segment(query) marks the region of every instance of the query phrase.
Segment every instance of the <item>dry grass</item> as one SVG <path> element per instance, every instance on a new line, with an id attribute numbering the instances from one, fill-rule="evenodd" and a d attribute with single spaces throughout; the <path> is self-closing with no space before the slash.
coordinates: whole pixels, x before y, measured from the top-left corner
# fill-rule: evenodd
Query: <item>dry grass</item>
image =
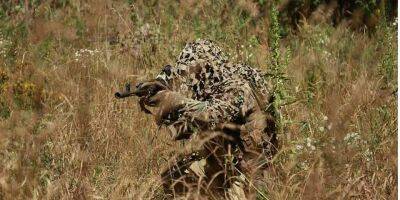
<path id="1" fill-rule="evenodd" d="M 264 8 L 254 3 L 240 1 L 236 7 L 227 2 L 211 1 L 190 1 L 180 4 L 176 1 L 137 1 L 129 6 L 128 1 L 87 1 L 69 0 L 66 4 L 47 1 L 37 6 L 31 17 L 27 17 L 22 8 L 12 7 L 12 18 L 1 14 L 0 33 L 0 199 L 151 199 L 160 199 L 164 198 L 159 179 L 160 170 L 182 145 L 170 140 L 165 130 L 158 130 L 152 118 L 140 112 L 135 99 L 115 100 L 113 94 L 127 80 L 137 80 L 152 77 L 167 63 L 172 63 L 185 43 L 199 37 L 215 40 L 237 60 L 245 61 L 264 70 L 268 69 L 268 18 L 259 15 Z M 290 34 L 282 40 L 281 51 L 291 50 L 286 72 L 291 79 L 287 86 L 297 101 L 284 107 L 284 133 L 279 135 L 280 149 L 259 190 L 266 197 L 273 199 L 397 199 L 397 106 L 396 102 L 397 86 L 397 26 L 382 23 L 371 33 L 355 32 L 341 25 L 336 27 L 326 24 L 309 25 L 305 21 L 295 34 Z M 112 45 L 117 37 L 129 46 Z M 128 39 L 124 35 L 135 36 Z"/>

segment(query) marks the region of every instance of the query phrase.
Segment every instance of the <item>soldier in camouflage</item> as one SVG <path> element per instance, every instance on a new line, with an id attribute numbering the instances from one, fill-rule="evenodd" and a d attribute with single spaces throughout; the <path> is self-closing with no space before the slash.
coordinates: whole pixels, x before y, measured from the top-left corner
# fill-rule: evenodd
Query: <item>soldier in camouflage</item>
<path id="1" fill-rule="evenodd" d="M 194 163 L 203 159 L 202 169 L 204 178 L 209 186 L 222 187 L 233 187 L 232 183 L 238 181 L 229 177 L 238 177 L 242 174 L 248 177 L 265 167 L 269 158 L 273 156 L 276 151 L 277 145 L 274 114 L 268 108 L 272 100 L 270 95 L 271 87 L 262 76 L 261 72 L 247 65 L 238 63 L 231 63 L 219 47 L 209 40 L 196 40 L 195 42 L 189 43 L 185 46 L 174 66 L 166 65 L 154 80 L 138 84 L 133 93 L 140 98 L 139 102 L 144 111 L 149 112 L 146 106 L 158 108 L 154 114 L 157 124 L 166 126 L 172 134 L 175 140 L 192 140 L 199 139 L 204 142 L 187 155 L 183 155 L 176 161 L 162 174 L 166 191 L 179 192 L 187 191 L 189 182 L 197 183 L 196 178 L 190 170 Z M 221 170 L 223 175 L 216 176 Z M 194 172 L 199 178 L 199 174 Z"/>

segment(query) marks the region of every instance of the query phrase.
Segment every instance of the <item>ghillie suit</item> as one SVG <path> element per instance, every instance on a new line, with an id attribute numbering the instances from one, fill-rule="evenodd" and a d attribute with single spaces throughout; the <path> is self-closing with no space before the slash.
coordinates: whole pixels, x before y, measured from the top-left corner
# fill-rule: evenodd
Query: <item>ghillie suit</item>
<path id="1" fill-rule="evenodd" d="M 276 151 L 277 145 L 274 114 L 269 107 L 272 100 L 269 94 L 271 90 L 259 71 L 244 64 L 232 64 L 220 49 L 210 40 L 198 40 L 186 45 L 174 66 L 167 65 L 155 79 L 137 85 L 132 93 L 128 87 L 124 94 L 116 93 L 117 97 L 135 95 L 140 97 L 140 105 L 145 112 L 150 112 L 145 106 L 157 107 L 158 111 L 154 113 L 157 124 L 166 126 L 172 134 L 175 140 L 193 140 L 198 139 L 202 141 L 200 146 L 187 155 L 184 155 L 162 174 L 164 182 L 165 189 L 174 192 L 181 192 L 187 190 L 188 186 L 183 184 L 198 183 L 188 172 L 192 163 L 203 159 L 207 160 L 204 167 L 205 178 L 208 187 L 212 186 L 214 189 L 230 187 L 235 180 L 230 177 L 237 177 L 243 174 L 249 176 L 260 168 L 265 167 L 269 158 L 273 156 Z M 185 180 L 180 183 L 176 180 Z"/>

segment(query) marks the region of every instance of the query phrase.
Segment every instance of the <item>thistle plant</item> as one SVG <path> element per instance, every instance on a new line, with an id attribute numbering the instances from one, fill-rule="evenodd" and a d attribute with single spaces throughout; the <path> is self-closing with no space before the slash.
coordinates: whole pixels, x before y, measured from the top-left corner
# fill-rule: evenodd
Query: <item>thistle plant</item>
<path id="1" fill-rule="evenodd" d="M 269 39 L 268 37 L 271 56 L 269 61 L 270 67 L 270 71 L 267 76 L 271 77 L 271 81 L 273 86 L 273 98 L 274 100 L 271 106 L 274 114 L 276 115 L 277 121 L 277 126 L 278 132 L 282 132 L 284 118 L 282 117 L 281 107 L 286 104 L 289 98 L 287 90 L 285 87 L 285 84 L 288 80 L 287 76 L 286 76 L 284 71 L 288 63 L 290 55 L 290 50 L 287 51 L 283 58 L 282 54 L 280 50 L 280 41 L 281 37 L 280 32 L 280 26 L 279 22 L 278 13 L 275 3 L 272 3 L 270 10 L 270 17 Z"/>

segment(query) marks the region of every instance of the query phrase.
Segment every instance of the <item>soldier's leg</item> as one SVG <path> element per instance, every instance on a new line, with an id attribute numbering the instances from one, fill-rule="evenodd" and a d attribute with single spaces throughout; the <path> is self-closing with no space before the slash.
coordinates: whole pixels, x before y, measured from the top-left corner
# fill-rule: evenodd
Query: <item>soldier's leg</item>
<path id="1" fill-rule="evenodd" d="M 227 193 L 228 198 L 231 200 L 237 200 L 248 199 L 246 198 L 245 189 L 245 184 L 241 181 L 235 181 L 228 190 Z"/>
<path id="2" fill-rule="evenodd" d="M 188 155 L 184 156 L 180 156 L 181 158 L 176 161 L 171 162 L 169 165 L 161 174 L 162 181 L 165 193 L 175 196 L 176 195 L 182 194 L 189 191 L 198 181 L 198 175 L 191 170 L 193 164 L 202 159 L 200 158 L 197 153 L 195 153 Z"/>

